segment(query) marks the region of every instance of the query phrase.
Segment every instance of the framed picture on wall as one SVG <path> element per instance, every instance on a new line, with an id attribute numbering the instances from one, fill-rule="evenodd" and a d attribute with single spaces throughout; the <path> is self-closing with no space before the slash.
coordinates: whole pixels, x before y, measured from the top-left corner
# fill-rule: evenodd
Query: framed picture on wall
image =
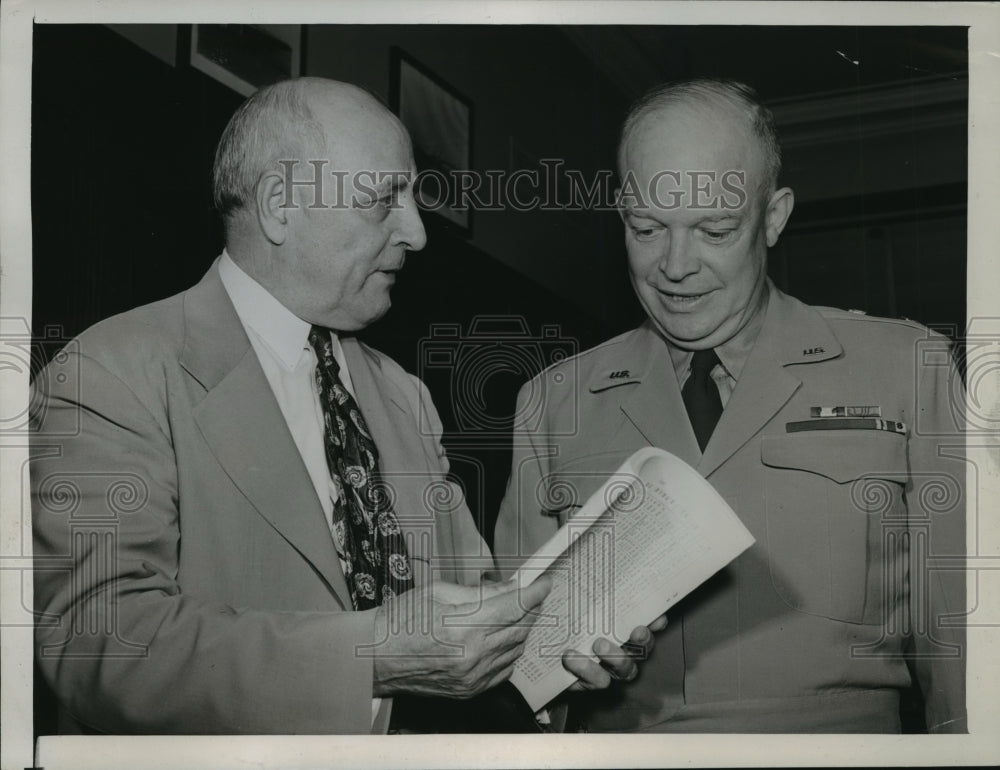
<path id="1" fill-rule="evenodd" d="M 416 195 L 422 211 L 442 217 L 461 235 L 470 236 L 472 229 L 472 212 L 470 207 L 460 205 L 456 173 L 471 169 L 473 110 L 471 101 L 434 73 L 397 47 L 391 49 L 390 101 L 393 109 L 409 131 L 413 144 L 416 163 L 419 174 Z"/>
<path id="2" fill-rule="evenodd" d="M 250 96 L 260 87 L 301 74 L 302 68 L 303 37 L 301 25 L 214 24 L 210 25 L 193 24 L 191 28 L 190 49 L 190 65 L 243 95 Z"/>

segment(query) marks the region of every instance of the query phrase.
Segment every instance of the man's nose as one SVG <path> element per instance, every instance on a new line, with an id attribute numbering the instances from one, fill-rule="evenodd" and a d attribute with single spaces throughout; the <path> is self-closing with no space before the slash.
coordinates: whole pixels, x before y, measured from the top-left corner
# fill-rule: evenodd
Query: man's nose
<path id="1" fill-rule="evenodd" d="M 679 282 L 689 275 L 697 272 L 700 266 L 700 262 L 695 251 L 696 245 L 688 232 L 680 229 L 670 230 L 659 261 L 659 269 L 670 281 Z"/>
<path id="2" fill-rule="evenodd" d="M 426 233 L 416 201 L 411 199 L 405 203 L 400 213 L 401 221 L 397 233 L 398 242 L 410 251 L 420 251 L 426 244 Z"/>

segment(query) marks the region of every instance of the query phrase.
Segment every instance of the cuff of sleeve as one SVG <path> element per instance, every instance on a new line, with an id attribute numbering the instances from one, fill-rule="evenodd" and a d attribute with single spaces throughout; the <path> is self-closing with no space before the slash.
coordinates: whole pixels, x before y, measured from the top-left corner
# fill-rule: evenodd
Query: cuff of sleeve
<path id="1" fill-rule="evenodd" d="M 375 616 L 377 610 L 337 613 L 333 621 L 331 632 L 338 642 L 330 645 L 329 652 L 334 655 L 348 655 L 348 660 L 331 661 L 329 669 L 335 677 L 329 684 L 332 710 L 339 716 L 337 732 L 352 734 L 369 734 L 373 727 L 373 714 L 378 712 L 371 706 L 374 699 L 374 659 L 379 649 L 379 640 L 375 640 Z"/>

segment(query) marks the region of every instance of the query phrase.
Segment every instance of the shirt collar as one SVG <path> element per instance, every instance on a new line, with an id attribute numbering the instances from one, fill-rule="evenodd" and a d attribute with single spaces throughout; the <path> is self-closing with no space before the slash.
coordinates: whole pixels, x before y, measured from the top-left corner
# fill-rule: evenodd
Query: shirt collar
<path id="1" fill-rule="evenodd" d="M 749 324 L 747 324 L 733 337 L 715 348 L 721 364 L 731 378 L 737 382 L 755 344 L 764 320 L 770 298 L 769 290 L 763 304 Z M 680 382 L 691 363 L 693 352 L 679 348 L 668 342 L 668 349 L 674 369 Z"/>
<path id="2" fill-rule="evenodd" d="M 219 275 L 226 290 L 243 325 L 253 331 L 287 369 L 291 370 L 296 367 L 306 346 L 311 325 L 295 315 L 233 261 L 225 249 L 219 261 Z"/>

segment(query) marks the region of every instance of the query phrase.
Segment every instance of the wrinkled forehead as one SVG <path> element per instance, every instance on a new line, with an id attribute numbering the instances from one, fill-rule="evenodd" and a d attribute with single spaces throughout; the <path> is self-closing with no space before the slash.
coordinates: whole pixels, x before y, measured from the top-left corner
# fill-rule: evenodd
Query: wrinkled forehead
<path id="1" fill-rule="evenodd" d="M 712 172 L 718 177 L 727 172 L 741 172 L 746 175 L 748 183 L 757 183 L 764 171 L 764 153 L 745 114 L 728 105 L 695 103 L 674 105 L 653 110 L 641 117 L 623 146 L 621 154 L 621 173 L 631 174 L 644 183 L 665 172 L 680 172 L 682 176 L 701 171 Z"/>
<path id="2" fill-rule="evenodd" d="M 716 209 L 739 210 L 755 202 L 765 173 L 764 155 L 746 118 L 733 110 L 711 105 L 678 105 L 653 111 L 640 119 L 623 145 L 620 157 L 623 206 L 628 209 L 703 210 Z"/>

